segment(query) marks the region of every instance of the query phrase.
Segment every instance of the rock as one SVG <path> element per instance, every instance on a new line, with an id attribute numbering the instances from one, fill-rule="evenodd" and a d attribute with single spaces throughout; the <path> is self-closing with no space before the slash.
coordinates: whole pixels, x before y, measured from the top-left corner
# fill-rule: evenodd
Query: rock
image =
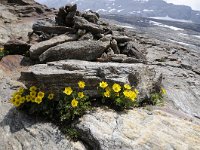
<path id="1" fill-rule="evenodd" d="M 120 36 L 115 35 L 115 36 L 112 37 L 119 43 L 122 43 L 127 42 L 133 40 L 131 38 L 127 36 L 119 35 Z"/>
<path id="2" fill-rule="evenodd" d="M 74 18 L 75 24 L 74 22 L 75 28 L 81 29 L 85 29 L 85 30 L 94 34 L 104 33 L 102 32 L 104 32 L 103 28 L 99 25 L 89 22 L 85 19 L 81 17 L 75 16 Z"/>
<path id="3" fill-rule="evenodd" d="M 87 33 L 80 38 L 78 39 L 81 40 L 93 40 L 93 35 L 91 33 Z"/>
<path id="4" fill-rule="evenodd" d="M 10 150 L 33 149 L 43 149 L 66 150 L 70 149 L 81 150 L 87 150 L 81 142 L 73 142 L 64 136 L 55 125 L 43 121 L 20 112 L 14 108 L 12 106 L 8 101 L 14 91 L 22 85 L 22 84 L 18 82 L 13 80 L 3 73 L 0 68 L 0 125 L 0 150 Z"/>
<path id="5" fill-rule="evenodd" d="M 96 60 L 96 58 L 100 57 L 103 52 L 108 48 L 109 44 L 108 42 L 95 41 L 91 40 L 92 41 L 78 41 L 68 42 L 58 45 L 47 50 L 39 56 L 40 61 L 53 61 L 66 59 L 70 59 L 87 60 Z"/>
<path id="6" fill-rule="evenodd" d="M 113 50 L 115 54 L 120 54 L 120 50 L 117 44 L 117 41 L 114 39 L 112 40 L 110 45 Z"/>
<path id="7" fill-rule="evenodd" d="M 49 34 L 59 34 L 57 35 L 68 33 L 75 33 L 76 31 L 75 29 L 63 26 L 41 26 L 43 25 L 34 24 L 33 27 L 33 31 L 36 32 L 43 32 Z"/>
<path id="8" fill-rule="evenodd" d="M 128 42 L 124 49 L 123 49 L 122 53 L 123 53 L 129 56 L 134 57 L 137 59 L 140 59 L 145 60 L 144 49 L 144 47 L 143 46 L 138 44 L 134 42 Z"/>
<path id="9" fill-rule="evenodd" d="M 97 22 L 99 18 L 98 16 L 100 15 L 96 15 L 98 14 L 92 11 L 88 11 L 84 13 L 83 12 L 82 17 L 83 17 L 88 21 L 92 23 L 98 24 L 97 23 Z"/>
<path id="10" fill-rule="evenodd" d="M 31 45 L 30 52 L 30 57 L 33 59 L 39 59 L 39 56 L 48 49 L 59 44 L 70 41 L 73 41 L 77 39 L 77 36 L 76 35 L 72 35 L 68 34 L 69 35 L 64 35 L 56 36 L 48 40 L 41 42 L 38 43 L 33 45 L 32 47 Z"/>
<path id="11" fill-rule="evenodd" d="M 24 54 L 30 49 L 31 45 L 30 45 L 25 42 L 18 40 L 12 40 L 8 41 L 4 46 L 4 49 L 8 51 L 10 55 L 11 53 L 11 55 L 13 54 L 17 54 L 21 55 Z"/>
<path id="12" fill-rule="evenodd" d="M 197 133 L 200 133 L 199 123 L 193 123 L 182 118 L 160 110 L 156 110 L 152 111 L 153 115 L 149 115 L 147 111 L 140 109 L 130 110 L 125 113 L 117 113 L 111 110 L 98 108 L 95 112 L 84 115 L 74 126 L 78 129 L 81 134 L 81 139 L 90 145 L 91 149 L 105 149 L 114 150 L 119 149 L 128 150 L 159 149 L 200 149 L 200 135 Z"/>
<path id="13" fill-rule="evenodd" d="M 28 86 L 31 85 L 42 85 L 41 88 L 45 88 L 46 90 L 50 89 L 56 92 L 59 92 L 56 90 L 62 89 L 67 86 L 72 86 L 73 88 L 77 88 L 77 82 L 83 79 L 86 83 L 86 93 L 92 96 L 97 96 L 96 87 L 100 81 L 105 80 L 111 83 L 117 82 L 118 83 L 129 83 L 137 87 L 140 92 L 139 98 L 144 98 L 149 97 L 151 92 L 153 91 L 154 85 L 157 81 L 161 74 L 157 74 L 152 68 L 147 67 L 143 64 L 135 64 L 113 63 L 107 63 L 91 62 L 76 60 L 66 60 L 64 61 L 52 62 L 45 64 L 41 64 L 35 65 L 29 68 L 29 71 L 23 72 L 21 74 L 20 80 Z M 82 51 L 82 55 L 84 54 Z"/>
<path id="14" fill-rule="evenodd" d="M 28 0 L 7 0 L 8 3 L 12 3 L 22 5 L 28 5 L 30 3 L 25 2 Z"/>

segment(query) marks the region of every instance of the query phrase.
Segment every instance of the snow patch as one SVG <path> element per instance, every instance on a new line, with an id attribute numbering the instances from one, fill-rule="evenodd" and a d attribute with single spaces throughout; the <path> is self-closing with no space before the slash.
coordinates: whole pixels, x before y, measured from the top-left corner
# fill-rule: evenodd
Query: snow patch
<path id="1" fill-rule="evenodd" d="M 183 31 L 185 29 L 178 28 L 173 26 L 169 26 L 158 22 L 153 21 L 149 21 L 150 24 L 157 26 L 161 26 L 162 27 L 171 29 L 177 31 Z"/>
<path id="2" fill-rule="evenodd" d="M 190 20 L 176 19 L 172 18 L 168 16 L 164 16 L 166 17 L 148 17 L 150 18 L 162 20 L 174 21 L 181 22 L 185 22 L 192 23 L 192 21 Z"/>

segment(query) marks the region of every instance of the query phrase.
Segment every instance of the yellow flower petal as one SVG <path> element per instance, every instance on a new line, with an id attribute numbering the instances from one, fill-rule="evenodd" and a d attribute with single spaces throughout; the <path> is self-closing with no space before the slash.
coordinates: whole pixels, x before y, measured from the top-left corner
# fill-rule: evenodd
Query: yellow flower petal
<path id="1" fill-rule="evenodd" d="M 78 92 L 78 96 L 79 98 L 83 98 L 85 96 L 83 92 Z"/>
<path id="2" fill-rule="evenodd" d="M 64 91 L 62 92 L 65 93 L 67 95 L 71 95 L 73 91 L 71 87 L 66 87 Z"/>
<path id="3" fill-rule="evenodd" d="M 131 88 L 131 86 L 129 84 L 125 84 L 124 87 L 125 89 L 130 90 Z"/>
<path id="4" fill-rule="evenodd" d="M 104 89 L 108 86 L 108 83 L 103 81 L 99 83 L 99 86 Z"/>
<path id="5" fill-rule="evenodd" d="M 45 93 L 40 91 L 39 93 L 38 91 L 37 97 L 43 98 L 45 94 Z"/>
<path id="6" fill-rule="evenodd" d="M 53 95 L 52 93 L 48 95 L 48 99 L 51 100 L 54 98 L 54 93 Z"/>
<path id="7" fill-rule="evenodd" d="M 85 82 L 83 81 L 79 81 L 78 84 L 79 88 L 83 89 L 85 86 Z"/>
<path id="8" fill-rule="evenodd" d="M 74 108 L 78 106 L 78 101 L 75 99 L 74 98 L 71 102 L 71 106 Z"/>
<path id="9" fill-rule="evenodd" d="M 121 91 L 121 86 L 119 84 L 115 83 L 116 84 L 113 84 L 112 88 L 114 92 L 118 93 L 119 92 Z"/>

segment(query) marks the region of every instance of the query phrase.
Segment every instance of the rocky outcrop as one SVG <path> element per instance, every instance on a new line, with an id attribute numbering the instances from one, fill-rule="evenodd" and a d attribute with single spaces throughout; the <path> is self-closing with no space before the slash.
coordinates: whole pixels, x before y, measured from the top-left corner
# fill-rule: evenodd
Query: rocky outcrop
<path id="1" fill-rule="evenodd" d="M 68 42 L 58 45 L 54 47 L 50 48 L 40 55 L 39 58 L 41 62 L 46 61 L 54 61 L 68 59 L 88 60 L 90 61 L 95 60 L 99 57 L 100 57 L 102 53 L 106 50 L 109 45 L 109 43 L 108 42 L 94 41 L 75 41 L 71 42 Z"/>
<path id="2" fill-rule="evenodd" d="M 20 112 L 14 108 L 12 106 L 8 101 L 12 93 L 23 84 L 13 80 L 6 74 L 0 69 L 0 111 L 0 133 L 1 131 L 0 138 L 0 150 L 6 150 L 8 149 L 12 150 L 31 149 L 38 149 L 36 150 L 44 149 L 67 150 L 71 149 L 78 150 L 86 150 L 85 146 L 80 142 L 73 142 L 66 138 L 55 125 L 45 122 L 36 118 L 33 118 L 25 114 Z"/>
<path id="3" fill-rule="evenodd" d="M 77 36 L 75 35 L 59 35 L 61 36 L 57 36 L 45 41 L 41 42 L 38 43 L 33 45 L 30 49 L 30 56 L 32 59 L 36 59 L 44 52 L 51 47 L 55 46 L 62 43 L 69 41 L 72 41 L 77 39 Z"/>
<path id="4" fill-rule="evenodd" d="M 105 63 L 91 62 L 75 60 L 67 60 L 65 61 L 52 62 L 45 64 L 39 64 L 29 68 L 29 71 L 25 72 L 22 72 L 21 80 L 26 86 L 35 85 L 40 85 L 47 90 L 51 89 L 52 90 L 58 92 L 67 86 L 72 86 L 73 88 L 77 88 L 77 82 L 81 80 L 85 81 L 87 85 L 86 92 L 91 96 L 98 96 L 97 90 L 96 88 L 99 82 L 103 80 L 109 81 L 111 84 L 116 82 L 122 84 L 127 83 L 133 86 L 137 87 L 140 92 L 139 98 L 144 99 L 142 98 L 150 97 L 150 94 L 154 89 L 156 85 L 154 84 L 160 84 L 159 77 L 160 79 L 161 74 L 157 74 L 150 68 L 146 67 L 142 64 L 131 64 Z"/>
<path id="5" fill-rule="evenodd" d="M 200 147 L 199 143 L 200 137 L 199 133 L 200 133 L 199 123 L 193 123 L 187 120 L 183 120 L 186 118 L 175 117 L 171 114 L 161 110 L 146 111 L 142 109 L 129 110 L 125 113 L 119 114 L 111 110 L 105 109 L 97 109 L 97 111 L 90 114 L 87 114 L 80 118 L 79 123 L 74 126 L 82 133 L 81 139 L 88 143 L 92 149 L 103 150 L 113 150 L 120 149 L 129 150 L 133 149 L 137 150 L 150 149 L 173 149 L 171 148 L 180 149 L 199 149 Z"/>

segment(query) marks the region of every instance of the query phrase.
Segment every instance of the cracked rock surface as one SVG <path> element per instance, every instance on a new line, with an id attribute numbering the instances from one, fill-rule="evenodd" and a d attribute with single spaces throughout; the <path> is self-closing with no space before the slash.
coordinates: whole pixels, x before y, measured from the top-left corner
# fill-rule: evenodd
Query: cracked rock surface
<path id="1" fill-rule="evenodd" d="M 153 149 L 157 150 L 160 149 L 166 150 L 173 149 L 189 149 L 193 150 L 200 149 L 200 143 L 199 145 L 200 136 L 200 132 L 199 123 L 196 124 L 182 118 L 176 117 L 164 111 L 160 110 L 156 110 L 149 112 L 142 109 L 138 109 L 130 110 L 126 112 L 122 113 L 117 113 L 111 110 L 98 108 L 95 112 L 85 115 L 79 120 L 81 122 L 75 125 L 83 134 L 83 140 L 92 139 L 99 142 L 90 142 L 90 146 L 94 149 L 113 150 L 119 149 L 128 150 L 134 149 L 135 150 L 148 150 Z"/>

